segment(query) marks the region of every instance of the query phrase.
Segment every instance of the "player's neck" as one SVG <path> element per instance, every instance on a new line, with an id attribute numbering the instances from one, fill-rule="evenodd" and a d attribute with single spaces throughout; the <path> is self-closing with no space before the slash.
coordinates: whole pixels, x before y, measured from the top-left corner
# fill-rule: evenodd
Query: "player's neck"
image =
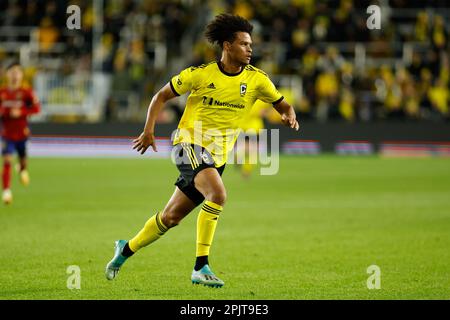
<path id="1" fill-rule="evenodd" d="M 222 69 L 226 72 L 230 74 L 235 74 L 240 73 L 243 67 L 241 64 L 233 62 L 227 55 L 223 54 L 219 62 L 221 65 Z"/>

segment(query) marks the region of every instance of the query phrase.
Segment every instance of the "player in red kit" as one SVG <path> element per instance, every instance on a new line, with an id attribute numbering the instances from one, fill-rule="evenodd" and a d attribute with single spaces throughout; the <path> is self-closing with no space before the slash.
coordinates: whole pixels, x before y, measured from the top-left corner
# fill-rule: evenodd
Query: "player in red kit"
<path id="1" fill-rule="evenodd" d="M 14 62 L 7 66 L 6 71 L 6 78 L 7 82 L 6 87 L 0 88 L 0 114 L 2 126 L 1 134 L 2 138 L 2 153 L 3 161 L 2 182 L 3 190 L 2 199 L 5 204 L 10 204 L 12 201 L 12 193 L 10 188 L 11 180 L 11 172 L 13 153 L 17 152 L 19 159 L 19 169 L 21 182 L 25 185 L 29 185 L 29 175 L 27 170 L 26 151 L 26 143 L 30 133 L 27 120 L 28 116 L 40 112 L 40 105 L 37 98 L 32 90 L 23 86 L 23 79 L 24 75 L 22 67 L 19 63 Z"/>

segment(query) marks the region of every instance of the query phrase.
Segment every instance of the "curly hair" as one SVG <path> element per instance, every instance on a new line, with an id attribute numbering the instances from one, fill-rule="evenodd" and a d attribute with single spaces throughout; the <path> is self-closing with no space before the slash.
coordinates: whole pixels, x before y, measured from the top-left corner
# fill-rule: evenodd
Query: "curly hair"
<path id="1" fill-rule="evenodd" d="M 213 44 L 217 44 L 223 49 L 223 42 L 226 41 L 230 42 L 234 41 L 237 32 L 245 32 L 251 34 L 253 29 L 253 25 L 249 23 L 246 19 L 241 17 L 241 16 L 224 13 L 216 16 L 214 20 L 209 23 L 206 28 L 205 36 L 209 42 Z"/>

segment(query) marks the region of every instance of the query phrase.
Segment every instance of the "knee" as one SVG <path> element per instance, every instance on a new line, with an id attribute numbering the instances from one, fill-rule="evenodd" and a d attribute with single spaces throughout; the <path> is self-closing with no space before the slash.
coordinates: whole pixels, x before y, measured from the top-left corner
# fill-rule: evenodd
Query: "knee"
<path id="1" fill-rule="evenodd" d="M 226 202 L 227 198 L 226 190 L 223 188 L 219 188 L 221 189 L 214 190 L 208 194 L 207 195 L 205 198 L 209 201 L 210 201 L 221 206 L 224 206 L 225 202 Z"/>
<path id="2" fill-rule="evenodd" d="M 12 162 L 12 157 L 9 155 L 7 155 L 3 157 L 3 163 L 6 165 L 10 165 Z"/>

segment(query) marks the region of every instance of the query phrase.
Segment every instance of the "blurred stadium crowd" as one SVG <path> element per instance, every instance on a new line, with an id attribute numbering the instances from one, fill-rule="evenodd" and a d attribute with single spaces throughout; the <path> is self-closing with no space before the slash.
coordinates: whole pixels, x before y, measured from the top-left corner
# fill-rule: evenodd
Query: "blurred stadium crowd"
<path id="1" fill-rule="evenodd" d="M 37 73 L 54 72 L 65 75 L 101 70 L 110 76 L 110 99 L 105 102 L 104 118 L 113 120 L 132 119 L 134 113 L 120 112 L 138 105 L 137 114 L 144 112 L 151 96 L 172 75 L 182 68 L 216 59 L 218 52 L 204 41 L 202 31 L 205 23 L 216 14 L 223 12 L 236 13 L 250 20 L 255 25 L 253 64 L 272 75 L 296 108 L 301 119 L 307 118 L 322 121 L 341 119 L 348 121 L 375 121 L 385 119 L 420 120 L 450 120 L 449 105 L 450 49 L 449 43 L 450 13 L 448 1 L 393 0 L 377 1 L 332 0 L 328 1 L 304 0 L 226 0 L 210 1 L 188 0 L 105 0 L 102 19 L 88 0 L 27 0 L 7 0 L 0 3 L 0 62 L 15 56 L 25 57 L 26 74 L 30 84 Z M 66 7 L 73 4 L 78 5 L 82 11 L 81 30 L 67 30 L 66 25 Z M 365 10 L 371 3 L 381 6 L 382 21 L 380 30 L 369 30 L 365 24 L 369 15 Z M 180 114 L 180 106 L 174 106 L 161 116 L 161 121 L 174 121 Z M 19 49 L 21 43 L 36 43 L 38 47 L 36 56 Z M 299 87 L 282 84 L 285 77 L 301 79 Z M 100 34 L 96 34 L 96 26 L 101 21 L 103 25 Z"/>

